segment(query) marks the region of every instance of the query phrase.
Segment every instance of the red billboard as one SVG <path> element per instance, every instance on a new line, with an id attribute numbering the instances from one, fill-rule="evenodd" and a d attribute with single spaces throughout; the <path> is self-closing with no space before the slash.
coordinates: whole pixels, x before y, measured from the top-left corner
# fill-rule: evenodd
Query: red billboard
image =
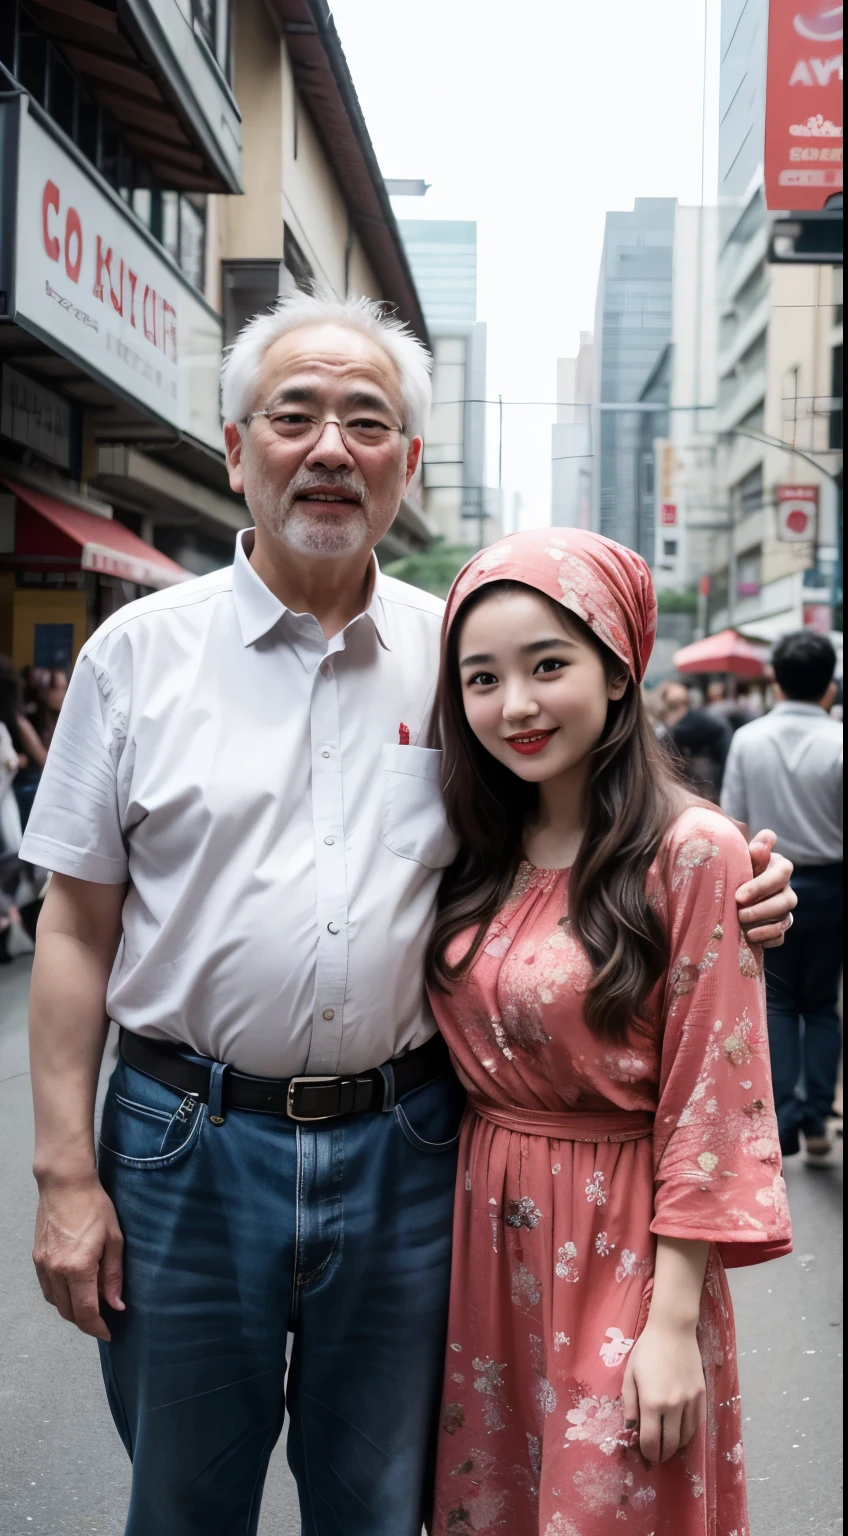
<path id="1" fill-rule="evenodd" d="M 769 11 L 765 140 L 765 190 L 768 209 L 789 212 L 822 209 L 830 196 L 843 191 L 843 117 L 842 94 L 843 6 L 830 0 L 770 0 Z"/>

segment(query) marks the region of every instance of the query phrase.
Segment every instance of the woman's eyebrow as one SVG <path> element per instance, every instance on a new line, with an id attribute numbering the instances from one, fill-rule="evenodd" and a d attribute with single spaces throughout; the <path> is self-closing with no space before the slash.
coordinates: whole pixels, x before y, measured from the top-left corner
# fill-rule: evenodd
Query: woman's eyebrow
<path id="1" fill-rule="evenodd" d="M 549 649 L 554 646 L 561 645 L 576 648 L 578 643 L 565 635 L 561 634 L 556 636 L 541 639 L 527 644 L 521 647 L 522 651 L 527 654 L 533 654 L 540 651 Z"/>

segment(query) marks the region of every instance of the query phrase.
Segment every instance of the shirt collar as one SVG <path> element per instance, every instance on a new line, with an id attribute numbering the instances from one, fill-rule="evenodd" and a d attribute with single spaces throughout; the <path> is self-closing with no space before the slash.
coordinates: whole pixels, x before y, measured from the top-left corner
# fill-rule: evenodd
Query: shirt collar
<path id="1" fill-rule="evenodd" d="M 248 647 L 267 634 L 289 610 L 264 583 L 251 564 L 249 557 L 253 547 L 254 529 L 248 528 L 237 533 L 232 580 L 233 600 L 244 645 Z M 367 608 L 350 623 L 366 617 L 370 619 L 384 649 L 391 649 L 390 631 L 383 596 L 384 581 L 376 557 L 372 553 L 373 582 L 371 595 Z"/>
<path id="2" fill-rule="evenodd" d="M 773 706 L 772 713 L 791 714 L 816 717 L 822 719 L 829 718 L 826 711 L 819 705 L 803 701 L 789 700 L 782 700 Z"/>

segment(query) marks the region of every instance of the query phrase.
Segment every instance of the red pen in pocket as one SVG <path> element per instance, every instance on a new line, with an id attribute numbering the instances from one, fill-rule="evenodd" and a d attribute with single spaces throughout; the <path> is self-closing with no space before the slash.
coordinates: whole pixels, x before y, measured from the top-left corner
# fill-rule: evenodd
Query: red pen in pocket
<path id="1" fill-rule="evenodd" d="M 403 723 L 400 723 L 399 728 L 399 745 L 410 745 L 410 734 L 409 727 Z"/>

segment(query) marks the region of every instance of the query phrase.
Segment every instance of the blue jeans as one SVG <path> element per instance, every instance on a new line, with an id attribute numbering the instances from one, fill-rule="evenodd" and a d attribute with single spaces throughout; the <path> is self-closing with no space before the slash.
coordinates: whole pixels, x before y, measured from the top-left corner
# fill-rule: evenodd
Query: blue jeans
<path id="1" fill-rule="evenodd" d="M 842 965 L 842 864 L 796 868 L 792 881 L 799 898 L 794 923 L 780 948 L 764 951 L 771 1067 L 782 1151 L 789 1155 L 799 1150 L 799 1132 L 815 1137 L 824 1134 L 833 1103 L 841 1051 L 841 1027 L 837 1009 L 839 981 Z"/>
<path id="2" fill-rule="evenodd" d="M 299 1490 L 303 1536 L 420 1536 L 429 1479 L 445 1341 L 457 1139 L 465 1096 L 452 1074 L 412 1091 L 389 1112 L 364 1114 L 310 1129 L 279 1116 L 230 1110 L 223 1125 L 212 1125 L 207 1109 L 119 1061 L 110 1083 L 101 1125 L 100 1176 L 117 1209 L 125 1239 L 124 1313 L 106 1312 L 113 1341 L 100 1349 L 111 1412 L 134 1466 L 126 1536 L 254 1536 L 265 1475 L 287 1406 L 291 1418 L 286 1452 Z M 293 1352 L 286 1382 L 287 1333 L 293 1333 Z"/>

